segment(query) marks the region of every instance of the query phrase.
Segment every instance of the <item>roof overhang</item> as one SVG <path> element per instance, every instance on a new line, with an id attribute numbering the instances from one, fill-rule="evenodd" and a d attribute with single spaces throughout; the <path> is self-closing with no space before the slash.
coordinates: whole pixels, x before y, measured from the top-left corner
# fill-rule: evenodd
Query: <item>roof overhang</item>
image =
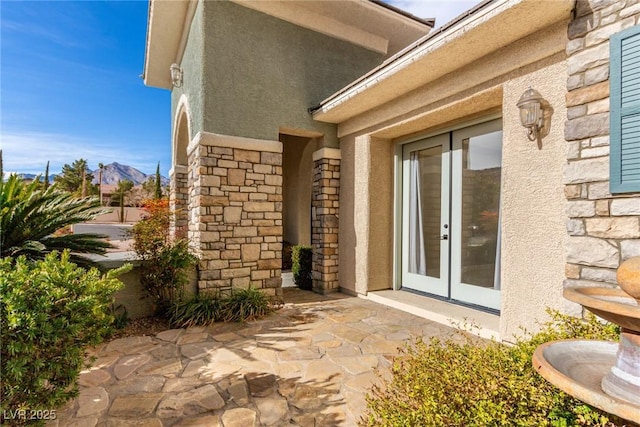
<path id="1" fill-rule="evenodd" d="M 411 91 L 424 86 L 447 74 L 470 64 L 486 55 L 539 30 L 564 19 L 568 20 L 576 0 L 559 0 L 542 3 L 538 0 L 496 0 L 487 2 L 474 9 L 466 17 L 443 28 L 439 31 L 424 37 L 391 58 L 367 74 L 322 102 L 313 115 L 315 120 L 332 123 L 341 123 L 351 118 L 382 105 Z"/>
<path id="2" fill-rule="evenodd" d="M 160 88 L 171 89 L 170 65 L 174 63 L 180 63 L 186 39 L 197 1 L 150 0 L 149 5 L 148 20 L 143 78 L 145 85 Z"/>
<path id="3" fill-rule="evenodd" d="M 384 55 L 392 55 L 428 33 L 434 24 L 434 19 L 421 19 L 377 0 L 351 0 L 329 1 L 291 0 L 231 0 L 236 3 L 297 25 L 335 38 L 344 40 Z"/>
<path id="4" fill-rule="evenodd" d="M 421 19 L 376 0 L 311 1 L 307 0 L 231 0 L 238 4 L 326 35 L 352 43 L 387 56 L 392 55 L 427 34 L 434 25 L 434 19 Z M 170 89 L 171 82 L 169 69 L 172 63 L 180 63 L 182 58 L 189 30 L 198 0 L 150 0 L 146 44 L 146 50 L 143 77 L 145 85 Z"/>

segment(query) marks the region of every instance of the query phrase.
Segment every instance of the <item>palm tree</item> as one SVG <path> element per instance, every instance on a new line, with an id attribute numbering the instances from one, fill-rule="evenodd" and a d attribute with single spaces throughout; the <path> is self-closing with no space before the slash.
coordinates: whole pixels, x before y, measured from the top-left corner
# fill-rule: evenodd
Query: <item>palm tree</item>
<path id="1" fill-rule="evenodd" d="M 87 221 L 110 210 L 102 208 L 96 196 L 78 199 L 69 193 L 57 190 L 55 184 L 43 190 L 38 178 L 28 184 L 13 174 L 6 181 L 0 178 L 0 257 L 16 257 L 24 254 L 28 259 L 42 259 L 51 251 L 68 249 L 72 251 L 71 260 L 79 265 L 89 265 L 93 262 L 79 254 L 91 253 L 104 254 L 112 245 L 105 240 L 107 236 L 96 234 L 78 234 L 56 235 L 55 232 L 67 226 Z"/>

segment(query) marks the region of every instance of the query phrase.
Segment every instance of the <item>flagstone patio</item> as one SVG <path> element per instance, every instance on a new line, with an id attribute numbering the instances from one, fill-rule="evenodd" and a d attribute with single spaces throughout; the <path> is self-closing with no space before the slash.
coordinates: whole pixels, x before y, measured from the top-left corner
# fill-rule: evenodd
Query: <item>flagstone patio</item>
<path id="1" fill-rule="evenodd" d="M 58 413 L 58 418 L 51 426 L 113 427 L 120 426 L 152 427 L 169 426 L 238 427 L 261 426 L 355 426 L 365 407 L 365 393 L 377 379 L 374 369 L 378 368 L 387 375 L 392 356 L 398 354 L 398 347 L 414 335 L 426 337 L 448 334 L 451 328 L 366 300 L 338 294 L 323 296 L 296 289 L 285 289 L 286 307 L 259 321 L 163 331 L 154 336 L 140 336 L 117 339 L 102 345 L 94 350 L 96 359 L 92 367 L 80 375 L 80 396 Z"/>

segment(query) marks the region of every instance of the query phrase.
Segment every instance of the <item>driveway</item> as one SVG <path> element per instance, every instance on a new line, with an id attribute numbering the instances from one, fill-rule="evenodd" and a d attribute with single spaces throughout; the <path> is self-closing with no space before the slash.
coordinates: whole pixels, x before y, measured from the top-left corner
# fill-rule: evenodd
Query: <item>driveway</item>
<path id="1" fill-rule="evenodd" d="M 131 229 L 131 225 L 121 224 L 107 224 L 85 223 L 72 225 L 74 234 L 91 233 L 107 235 L 109 240 L 113 241 L 116 240 L 126 240 L 130 238 L 128 234 Z"/>
<path id="2" fill-rule="evenodd" d="M 322 296 L 297 289 L 285 289 L 285 307 L 264 319 L 247 323 L 217 324 L 211 327 L 167 330 L 152 336 L 141 336 L 118 339 L 102 345 L 91 352 L 97 357 L 92 367 L 80 375 L 80 396 L 59 413 L 58 420 L 49 425 L 70 426 L 201 426 L 205 427 L 296 426 L 354 426 L 366 407 L 365 392 L 379 379 L 373 371 L 377 369 L 388 377 L 392 357 L 398 353 L 398 348 L 414 336 L 430 337 L 450 334 L 451 328 L 363 299 L 337 294 Z"/>

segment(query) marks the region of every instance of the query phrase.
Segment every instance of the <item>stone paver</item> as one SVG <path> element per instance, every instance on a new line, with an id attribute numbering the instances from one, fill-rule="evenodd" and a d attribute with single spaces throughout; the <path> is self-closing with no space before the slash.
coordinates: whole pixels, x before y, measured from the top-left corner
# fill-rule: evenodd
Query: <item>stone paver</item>
<path id="1" fill-rule="evenodd" d="M 339 295 L 323 296 L 296 289 L 285 289 L 286 307 L 263 319 L 242 324 L 220 324 L 205 328 L 174 329 L 161 332 L 153 337 L 143 336 L 117 339 L 90 350 L 90 355 L 97 357 L 92 366 L 80 374 L 80 396 L 58 412 L 62 415 L 52 426 L 143 427 L 217 426 L 221 427 L 276 426 L 355 426 L 366 405 L 365 395 L 369 388 L 380 381 L 375 371 L 388 378 L 392 358 L 409 338 L 450 333 L 450 328 L 366 300 Z"/>
<path id="2" fill-rule="evenodd" d="M 108 412 L 109 416 L 124 418 L 129 417 L 139 418 L 148 416 L 152 414 L 163 396 L 161 393 L 150 393 L 146 394 L 122 395 L 115 399 Z"/>

